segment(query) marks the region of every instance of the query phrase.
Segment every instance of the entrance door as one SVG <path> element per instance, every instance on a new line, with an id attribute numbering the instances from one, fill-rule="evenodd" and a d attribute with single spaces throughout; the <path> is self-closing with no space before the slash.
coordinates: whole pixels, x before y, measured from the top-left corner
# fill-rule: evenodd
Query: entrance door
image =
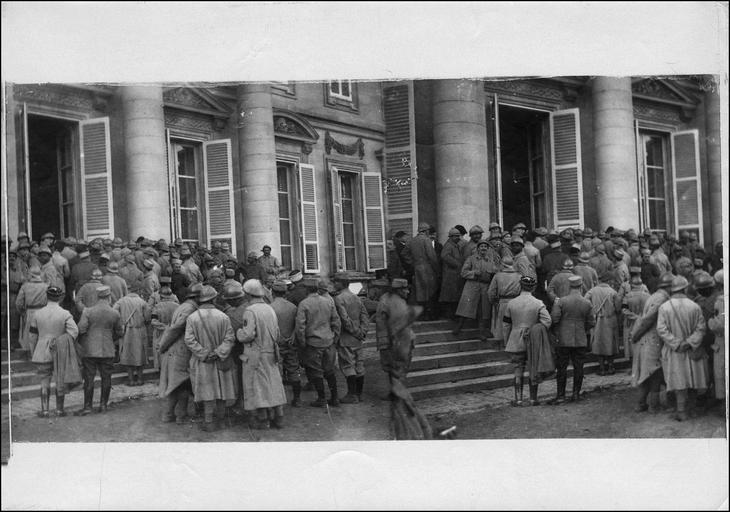
<path id="1" fill-rule="evenodd" d="M 58 237 L 79 236 L 80 228 L 78 221 L 77 202 L 78 195 L 77 184 L 79 155 L 76 149 L 78 145 L 78 122 L 68 121 L 44 116 L 28 115 L 27 119 L 28 155 L 27 161 L 28 169 L 26 198 L 29 202 L 31 214 L 30 218 L 29 235 L 36 239 L 48 232 L 52 232 Z"/>
<path id="2" fill-rule="evenodd" d="M 498 138 L 497 153 L 499 176 L 501 183 L 502 228 L 509 231 L 515 224 L 522 222 L 530 228 L 549 225 L 548 212 L 547 149 L 549 113 L 541 111 L 498 104 Z"/>

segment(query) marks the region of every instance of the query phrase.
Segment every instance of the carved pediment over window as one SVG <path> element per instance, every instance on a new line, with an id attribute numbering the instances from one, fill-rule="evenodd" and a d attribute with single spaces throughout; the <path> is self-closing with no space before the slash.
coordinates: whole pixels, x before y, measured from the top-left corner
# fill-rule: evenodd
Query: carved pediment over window
<path id="1" fill-rule="evenodd" d="M 210 116 L 216 130 L 222 130 L 224 127 L 232 111 L 227 105 L 202 88 L 185 86 L 179 86 L 165 88 L 163 95 L 164 106 L 169 109 L 174 109 L 203 115 Z"/>
<path id="2" fill-rule="evenodd" d="M 671 79 L 655 78 L 637 78 L 632 80 L 632 92 L 634 98 L 673 107 L 678 113 L 682 120 L 686 121 L 692 118 L 695 108 L 699 102 L 696 98 Z"/>
<path id="3" fill-rule="evenodd" d="M 304 117 L 289 111 L 275 108 L 273 112 L 274 133 L 277 138 L 288 139 L 302 144 L 302 150 L 305 154 L 311 152 L 311 146 L 317 142 L 319 135 L 311 125 Z"/>

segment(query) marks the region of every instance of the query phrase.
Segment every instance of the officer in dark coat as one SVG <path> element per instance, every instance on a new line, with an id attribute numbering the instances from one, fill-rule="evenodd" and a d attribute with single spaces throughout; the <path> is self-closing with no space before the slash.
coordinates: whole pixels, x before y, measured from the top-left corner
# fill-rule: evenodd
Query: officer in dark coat
<path id="1" fill-rule="evenodd" d="M 571 401 L 579 400 L 579 396 L 583 379 L 583 367 L 587 353 L 588 337 L 587 333 L 595 324 L 595 318 L 591 304 L 588 300 L 584 299 L 581 293 L 583 282 L 582 277 L 572 274 L 568 279 L 570 290 L 567 296 L 556 298 L 551 313 L 554 332 L 557 338 L 556 356 L 557 382 L 557 397 L 548 403 L 555 404 L 564 403 L 567 380 L 567 370 L 568 362 L 572 362 L 574 373 Z"/>

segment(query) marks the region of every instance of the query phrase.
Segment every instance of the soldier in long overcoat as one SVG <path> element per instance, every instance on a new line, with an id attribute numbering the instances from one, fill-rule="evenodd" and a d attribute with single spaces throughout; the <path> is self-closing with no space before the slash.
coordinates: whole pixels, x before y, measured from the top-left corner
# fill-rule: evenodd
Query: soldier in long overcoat
<path id="1" fill-rule="evenodd" d="M 401 256 L 405 262 L 413 267 L 414 273 L 413 282 L 416 302 L 424 306 L 426 313 L 426 317 L 431 318 L 435 313 L 432 302 L 438 286 L 440 270 L 436 253 L 429 235 L 430 224 L 420 222 L 418 234 L 410 240 L 402 252 Z"/>
<path id="2" fill-rule="evenodd" d="M 245 282 L 243 288 L 249 300 L 243 315 L 243 325 L 236 333 L 236 339 L 244 345 L 243 353 L 240 357 L 243 363 L 242 373 L 243 381 L 244 409 L 250 413 L 249 425 L 253 428 L 283 427 L 283 406 L 287 400 L 278 366 L 278 340 L 280 335 L 276 313 L 264 300 L 265 289 L 259 280 L 252 279 Z"/>
<path id="3" fill-rule="evenodd" d="M 575 275 L 574 270 L 574 265 L 571 259 L 567 258 L 563 262 L 562 268 L 550 281 L 547 288 L 547 294 L 550 304 L 554 304 L 556 299 L 567 296 L 571 291 L 572 289 L 570 285 L 569 278 Z"/>
<path id="4" fill-rule="evenodd" d="M 503 325 L 502 321 L 508 302 L 520 294 L 522 289 L 520 282 L 522 276 L 513 268 L 513 260 L 507 257 L 501 260 L 502 269 L 495 275 L 490 284 L 488 290 L 488 296 L 490 303 L 496 306 L 493 316 L 492 330 L 499 340 L 503 342 Z"/>
<path id="5" fill-rule="evenodd" d="M 57 374 L 56 401 L 56 416 L 65 416 L 64 407 L 64 400 L 66 391 L 65 384 L 73 384 L 81 382 L 81 375 L 73 342 L 77 338 L 79 330 L 70 313 L 66 310 L 60 307 L 59 302 L 65 297 L 65 291 L 58 287 L 49 287 L 47 291 L 47 305 L 39 310 L 30 320 L 29 331 L 32 340 L 31 344 L 35 346 L 32 356 L 32 362 L 36 364 L 37 372 L 41 378 L 40 382 L 41 408 L 38 416 L 49 417 L 49 408 L 51 377 Z M 60 368 L 58 355 L 63 350 L 62 359 L 66 363 Z M 66 334 L 70 339 L 65 340 L 61 348 L 62 340 L 58 338 Z M 59 372 L 63 374 L 62 379 L 58 379 Z"/>
<path id="6" fill-rule="evenodd" d="M 143 368 L 147 361 L 146 353 L 148 341 L 148 335 L 147 326 L 150 320 L 150 308 L 146 301 L 140 297 L 135 289 L 131 289 L 128 294 L 117 301 L 112 308 L 120 313 L 124 334 L 119 347 L 120 364 L 127 366 L 128 378 L 127 386 L 139 386 L 143 384 Z"/>
<path id="7" fill-rule="evenodd" d="M 341 323 L 340 337 L 337 344 L 338 359 L 341 371 L 346 378 L 348 391 L 346 395 L 340 399 L 341 403 L 358 403 L 362 394 L 365 372 L 365 368 L 362 350 L 364 340 L 367 334 L 369 323 L 369 315 L 362 301 L 350 291 L 348 287 L 349 281 L 346 275 L 336 275 L 334 282 L 335 290 L 334 301 Z"/>
<path id="8" fill-rule="evenodd" d="M 162 421 L 170 421 L 173 415 L 176 419 L 177 424 L 183 424 L 187 415 L 188 401 L 192 390 L 189 370 L 191 353 L 184 341 L 187 318 L 199 308 L 196 299 L 203 285 L 197 284 L 189 288 L 186 293 L 184 302 L 175 309 L 169 326 L 164 332 L 159 341 L 160 345 L 160 373 L 159 396 L 165 399 Z"/>
<path id="9" fill-rule="evenodd" d="M 582 290 L 583 296 L 589 290 L 598 285 L 599 282 L 597 272 L 589 264 L 589 255 L 586 251 L 579 254 L 578 261 L 574 264 L 573 272 L 577 275 L 581 276 L 583 281 Z"/>
<path id="10" fill-rule="evenodd" d="M 29 350 L 32 356 L 35 348 L 34 342 L 31 338 L 29 330 L 32 320 L 38 310 L 44 307 L 47 303 L 47 294 L 48 284 L 42 281 L 40 267 L 34 266 L 29 269 L 30 280 L 24 283 L 21 287 L 16 298 L 15 305 L 20 315 L 20 323 L 19 340 L 23 349 Z"/>
<path id="11" fill-rule="evenodd" d="M 634 324 L 630 332 L 631 340 L 634 345 L 632 349 L 633 356 L 632 367 L 632 387 L 639 387 L 638 400 L 635 412 L 641 412 L 648 410 L 652 413 L 658 412 L 660 387 L 664 380 L 662 369 L 661 356 L 662 342 L 656 330 L 659 307 L 668 300 L 673 277 L 672 273 L 665 273 L 658 282 L 656 291 L 647 299 L 641 314 Z"/>
<path id="12" fill-rule="evenodd" d="M 126 281 L 119 275 L 119 266 L 117 262 L 111 261 L 107 266 L 108 273 L 102 277 L 102 284 L 110 287 L 112 296 L 111 303 L 113 305 L 122 297 L 128 293 L 128 289 Z"/>
<path id="13" fill-rule="evenodd" d="M 622 305 L 621 315 L 622 329 L 622 339 L 624 354 L 624 358 L 631 360 L 633 355 L 631 339 L 631 331 L 636 320 L 639 318 L 650 295 L 641 280 L 641 269 L 636 267 L 631 267 L 630 282 L 622 284 L 618 292 Z"/>
<path id="14" fill-rule="evenodd" d="M 492 257 L 487 241 L 480 240 L 477 253 L 467 258 L 461 270 L 461 276 L 466 280 L 456 312 L 458 318 L 453 334 L 458 335 L 466 318 L 474 319 L 481 318 L 480 325 L 480 337 L 483 341 L 493 336 L 489 328 L 491 320 L 491 305 L 488 295 L 488 291 L 491 280 L 498 269 L 498 263 Z"/>
<path id="15" fill-rule="evenodd" d="M 273 299 L 270 305 L 276 314 L 279 327 L 280 336 L 278 342 L 284 384 L 292 386 L 292 392 L 293 396 L 291 404 L 295 408 L 301 405 L 301 368 L 299 360 L 299 353 L 294 336 L 296 322 L 297 306 L 284 298 L 287 291 L 287 283 L 282 280 L 276 280 L 272 286 Z"/>
<path id="16" fill-rule="evenodd" d="M 449 232 L 448 239 L 444 245 L 440 255 L 442 266 L 442 276 L 439 299 L 439 302 L 446 304 L 448 308 L 450 318 L 454 320 L 456 308 L 460 299 L 464 284 L 464 280 L 461 276 L 461 271 L 464 261 L 464 257 L 461 250 L 463 243 L 459 230 L 452 228 Z"/>
<path id="17" fill-rule="evenodd" d="M 90 280 L 83 285 L 81 287 L 77 292 L 75 302 L 78 315 L 80 315 L 86 307 L 92 307 L 98 300 L 97 290 L 102 284 L 102 272 L 98 269 L 94 269 L 91 274 Z"/>
<path id="18" fill-rule="evenodd" d="M 217 428 L 214 422 L 214 412 L 219 420 L 224 419 L 226 407 L 232 405 L 236 399 L 234 376 L 232 371 L 233 363 L 229 356 L 236 339 L 229 318 L 212 304 L 218 294 L 212 286 L 204 285 L 197 299 L 198 309 L 189 316 L 186 323 L 185 344 L 192 353 L 190 360 L 190 377 L 195 400 L 204 404 L 204 422 L 200 424 L 203 431 L 211 431 Z"/>
<path id="19" fill-rule="evenodd" d="M 517 406 L 521 405 L 523 400 L 523 375 L 526 365 L 530 365 L 529 380 L 530 401 L 531 405 L 539 405 L 537 398 L 538 383 L 540 378 L 540 373 L 549 371 L 550 367 L 554 370 L 554 364 L 549 353 L 550 349 L 546 330 L 551 324 L 551 317 L 543 302 L 532 295 L 537 285 L 537 280 L 529 276 L 522 276 L 520 281 L 522 289 L 520 295 L 509 302 L 505 311 L 503 319 L 503 337 L 507 340 L 505 350 L 511 353 L 511 361 L 514 365 L 514 400 L 511 405 Z M 539 349 L 544 349 L 547 341 L 547 354 Z"/>
<path id="20" fill-rule="evenodd" d="M 662 351 L 662 366 L 668 391 L 676 391 L 677 411 L 675 419 L 682 421 L 687 419 L 688 414 L 694 416 L 694 403 L 697 392 L 702 393 L 709 385 L 709 375 L 707 365 L 707 355 L 702 347 L 702 343 L 706 328 L 706 324 L 700 307 L 684 294 L 689 284 L 684 276 L 676 276 L 672 283 L 670 299 L 659 308 L 657 324 L 657 332 L 664 344 Z"/>
<path id="21" fill-rule="evenodd" d="M 618 315 L 621 309 L 621 300 L 617 293 L 608 282 L 613 279 L 609 272 L 599 276 L 600 284 L 586 293 L 585 298 L 591 302 L 596 319 L 596 324 L 593 330 L 591 342 L 591 352 L 599 357 L 599 375 L 614 374 L 615 370 L 613 362 L 614 357 L 619 353 L 619 342 Z"/>
<path id="22" fill-rule="evenodd" d="M 165 330 L 171 323 L 174 313 L 178 306 L 177 298 L 172 292 L 169 286 L 163 286 L 159 293 L 160 297 L 160 301 L 151 306 L 150 317 L 150 322 L 152 333 L 153 364 L 155 369 L 160 369 L 160 355 L 159 353 L 160 341 Z"/>
<path id="23" fill-rule="evenodd" d="M 133 254 L 129 254 L 124 257 L 124 264 L 120 266 L 119 273 L 121 277 L 125 280 L 128 290 L 133 289 L 133 288 L 139 290 L 143 285 L 144 277 L 142 271 L 137 267 L 134 256 Z"/>
<path id="24" fill-rule="evenodd" d="M 550 404 L 559 404 L 565 401 L 565 396 L 567 381 L 567 368 L 569 360 L 573 366 L 573 389 L 570 401 L 579 401 L 583 378 L 583 367 L 587 353 L 588 338 L 587 333 L 595 324 L 595 316 L 590 302 L 583 297 L 581 292 L 583 284 L 581 276 L 571 275 L 568 279 L 570 291 L 567 295 L 556 299 L 552 307 L 551 316 L 557 341 L 556 351 L 557 383 L 557 392 L 556 397 Z"/>

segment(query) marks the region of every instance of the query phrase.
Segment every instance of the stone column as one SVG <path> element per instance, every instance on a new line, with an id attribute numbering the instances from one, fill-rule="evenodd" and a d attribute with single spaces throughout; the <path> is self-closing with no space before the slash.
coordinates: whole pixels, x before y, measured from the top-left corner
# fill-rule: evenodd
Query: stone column
<path id="1" fill-rule="evenodd" d="M 489 220 L 489 187 L 487 169 L 488 156 L 487 147 L 485 100 L 482 82 L 474 80 L 460 79 L 456 80 L 436 80 L 433 87 L 433 123 L 437 220 L 437 232 L 444 235 L 456 224 L 464 225 L 468 229 L 475 224 L 480 224 L 486 231 Z"/>
<path id="2" fill-rule="evenodd" d="M 593 105 L 594 155 L 597 196 L 598 228 L 602 230 L 610 226 L 625 230 L 630 228 L 639 229 L 639 200 L 637 178 L 631 83 L 630 78 L 598 77 L 592 83 Z"/>
<path id="3" fill-rule="evenodd" d="M 240 198 L 243 215 L 243 241 L 244 255 L 252 251 L 259 252 L 264 245 L 272 246 L 272 254 L 280 258 L 279 212 L 278 207 L 275 140 L 274 135 L 272 99 L 269 85 L 249 83 L 238 86 L 237 92 L 238 106 L 238 133 L 241 188 L 236 191 L 235 197 Z"/>
<path id="4" fill-rule="evenodd" d="M 723 199 L 722 170 L 721 143 L 721 105 L 719 91 L 707 91 L 704 96 L 705 104 L 707 152 L 707 170 L 710 205 L 710 219 L 706 219 L 710 225 L 713 245 L 723 239 L 723 228 L 722 221 L 723 217 L 722 204 Z M 705 240 L 706 246 L 710 247 L 710 241 Z"/>
<path id="5" fill-rule="evenodd" d="M 124 122 L 126 186 L 129 238 L 135 240 L 139 235 L 153 240 L 170 238 L 170 214 L 164 113 L 163 108 L 163 95 L 161 86 L 123 86 L 121 93 Z"/>

